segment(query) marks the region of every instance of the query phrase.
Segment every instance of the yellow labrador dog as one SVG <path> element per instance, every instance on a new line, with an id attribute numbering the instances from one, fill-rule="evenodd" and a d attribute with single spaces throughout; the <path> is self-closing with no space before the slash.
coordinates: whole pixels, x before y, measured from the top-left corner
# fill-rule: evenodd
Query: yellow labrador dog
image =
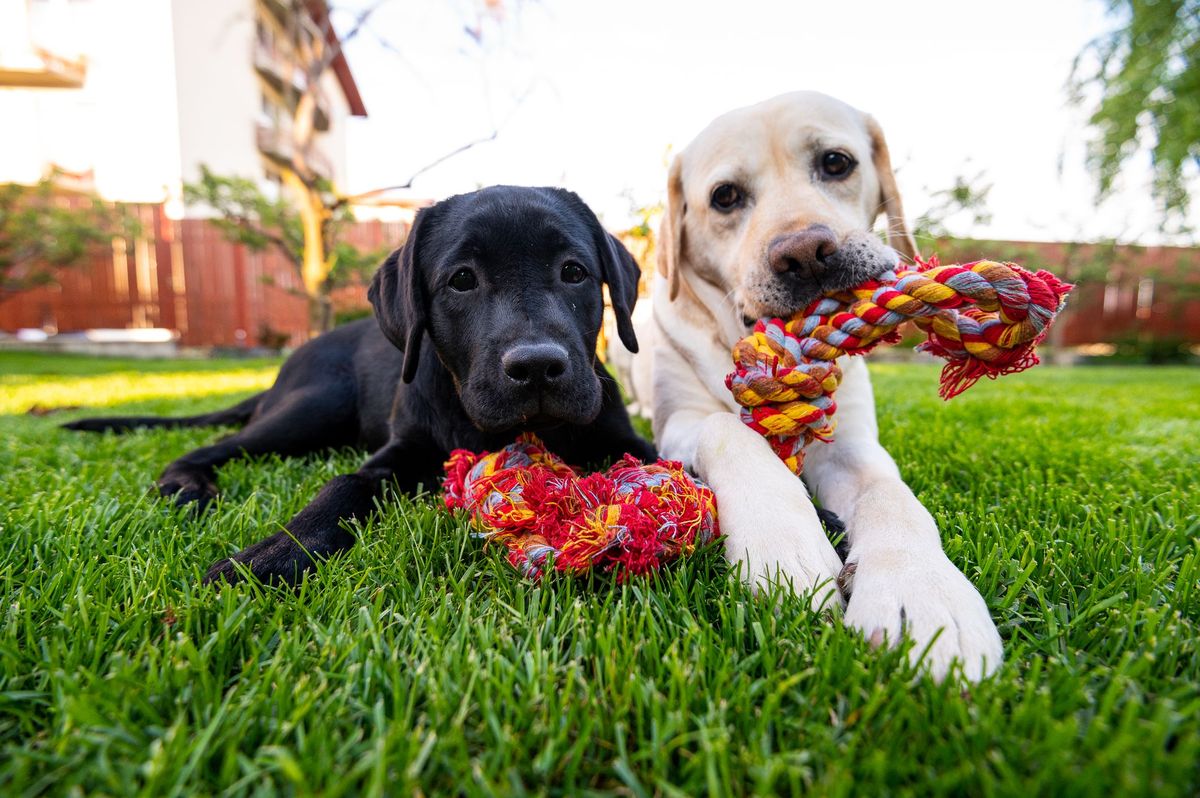
<path id="1" fill-rule="evenodd" d="M 829 96 L 794 92 L 717 118 L 674 160 L 669 173 L 668 205 L 660 236 L 660 260 L 653 293 L 653 315 L 638 332 L 639 340 L 652 342 L 631 368 L 637 401 L 653 410 L 654 433 L 662 455 L 682 461 L 716 490 L 728 557 L 755 588 L 778 580 L 811 597 L 814 608 L 848 601 L 843 620 L 873 641 L 895 643 L 904 633 L 913 639 L 912 658 L 922 657 L 935 677 L 944 677 L 957 659 L 968 679 L 982 679 L 1002 662 L 1001 641 L 982 596 L 943 553 L 935 521 L 902 480 L 895 464 L 878 440 L 873 392 L 863 358 L 843 359 L 844 381 L 839 389 L 836 442 L 810 446 L 802 483 L 776 458 L 764 439 L 741 423 L 723 377 L 731 370 L 730 350 L 757 317 L 789 315 L 825 290 L 850 286 L 917 252 L 905 223 L 884 137 L 875 119 Z M 824 533 L 810 494 L 845 522 L 850 551 L 844 564 Z M 879 213 L 887 216 L 887 245 L 871 232 Z"/>

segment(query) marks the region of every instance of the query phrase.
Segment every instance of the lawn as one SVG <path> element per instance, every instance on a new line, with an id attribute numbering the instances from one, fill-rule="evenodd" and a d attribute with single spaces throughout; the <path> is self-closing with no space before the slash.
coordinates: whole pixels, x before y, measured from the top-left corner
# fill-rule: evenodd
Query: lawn
<path id="1" fill-rule="evenodd" d="M 147 491 L 164 463 L 217 435 L 213 430 L 139 432 L 125 437 L 69 435 L 55 426 L 86 411 L 30 416 L 31 406 L 77 405 L 134 412 L 194 412 L 222 407 L 269 383 L 278 363 L 241 361 L 142 363 L 0 354 L 0 585 L 0 794 L 577 794 L 590 791 L 638 795 L 757 794 L 1195 795 L 1200 788 L 1200 553 L 1196 490 L 1200 475 L 1200 369 L 1044 368 L 979 386 L 948 405 L 936 399 L 936 370 L 926 366 L 875 365 L 883 436 L 910 443 L 895 454 L 907 479 L 938 520 L 948 552 L 986 597 L 1005 641 L 1007 661 L 997 677 L 967 690 L 922 679 L 894 652 L 879 652 L 800 601 L 750 598 L 712 548 L 655 578 L 622 586 L 551 578 L 539 586 L 521 580 L 495 549 L 483 550 L 432 496 L 397 502 L 363 530 L 352 554 L 327 564 L 297 593 L 199 587 L 205 566 L 276 529 L 331 476 L 356 466 L 358 455 L 232 463 L 220 472 L 224 499 L 198 520 L 156 499 Z"/>

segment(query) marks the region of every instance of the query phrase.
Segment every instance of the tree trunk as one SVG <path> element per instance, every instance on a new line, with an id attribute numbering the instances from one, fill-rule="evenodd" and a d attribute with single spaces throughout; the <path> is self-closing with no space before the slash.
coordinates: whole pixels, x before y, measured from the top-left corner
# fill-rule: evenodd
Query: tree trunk
<path id="1" fill-rule="evenodd" d="M 308 186 L 294 170 L 284 169 L 280 171 L 284 182 L 296 197 L 302 226 L 303 244 L 301 275 L 305 291 L 309 297 L 312 310 L 310 317 L 310 338 L 330 329 L 332 325 L 332 311 L 329 299 L 324 293 L 324 286 L 330 270 L 330 261 L 324 234 L 324 223 L 329 211 L 325 207 L 319 192 Z"/>
<path id="2" fill-rule="evenodd" d="M 327 295 L 318 295 L 309 297 L 310 323 L 309 321 L 310 339 L 333 329 L 333 308 L 331 298 Z"/>

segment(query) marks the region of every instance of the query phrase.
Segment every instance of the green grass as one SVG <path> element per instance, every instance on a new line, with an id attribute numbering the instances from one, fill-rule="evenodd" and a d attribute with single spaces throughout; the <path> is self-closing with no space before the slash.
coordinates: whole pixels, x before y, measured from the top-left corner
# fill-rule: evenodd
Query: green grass
<path id="1" fill-rule="evenodd" d="M 65 404 L 182 414 L 221 407 L 270 381 L 276 363 L 243 361 L 141 364 L 0 354 L 0 681 L 0 794 L 578 794 L 591 791 L 638 795 L 757 794 L 1194 795 L 1200 788 L 1200 550 L 1196 492 L 1200 462 L 1200 371 L 1180 369 L 1037 370 L 978 387 L 948 405 L 936 399 L 936 372 L 924 366 L 875 366 L 882 429 L 911 485 L 938 519 L 949 556 L 982 590 L 1005 639 L 1007 660 L 998 676 L 967 691 L 916 676 L 898 652 L 879 652 L 798 601 L 753 600 L 712 548 L 653 579 L 619 587 L 552 578 L 540 586 L 522 581 L 495 550 L 484 550 L 430 497 L 396 503 L 362 531 L 360 545 L 293 594 L 246 588 L 218 592 L 197 586 L 207 564 L 275 530 L 331 476 L 356 466 L 358 455 L 232 463 L 220 472 L 224 498 L 208 516 L 196 520 L 153 498 L 147 490 L 164 463 L 215 436 L 212 430 L 142 432 L 123 437 L 68 435 L 55 425 L 84 411 L 37 417 L 23 414 L 31 405 Z"/>

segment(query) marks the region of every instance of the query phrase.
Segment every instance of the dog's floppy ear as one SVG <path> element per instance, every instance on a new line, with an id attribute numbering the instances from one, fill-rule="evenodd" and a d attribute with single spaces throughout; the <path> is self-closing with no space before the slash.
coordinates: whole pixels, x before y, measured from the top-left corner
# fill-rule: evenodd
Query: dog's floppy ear
<path id="1" fill-rule="evenodd" d="M 611 234 L 601 228 L 604 239 L 603 257 L 604 271 L 603 277 L 609 288 L 609 293 L 616 320 L 618 335 L 627 350 L 634 353 L 638 352 L 638 344 L 631 318 L 632 310 L 638 299 L 638 287 L 641 271 L 635 259 L 625 246 Z"/>
<path id="2" fill-rule="evenodd" d="M 631 352 L 637 353 L 638 346 L 631 315 L 638 298 L 638 288 L 641 271 L 637 262 L 625 246 L 606 230 L 592 209 L 574 192 L 558 188 L 550 190 L 553 194 L 573 206 L 585 220 L 592 232 L 600 257 L 603 281 L 608 285 L 610 298 L 616 320 L 618 335 L 624 346 Z"/>
<path id="3" fill-rule="evenodd" d="M 907 227 L 903 207 L 890 160 L 889 150 L 880 125 L 873 117 L 867 116 L 866 121 L 868 131 L 871 138 L 873 163 L 880 183 L 880 192 L 879 207 L 886 213 L 887 223 L 887 244 L 911 262 L 917 258 L 918 252 L 915 242 Z"/>
<path id="4" fill-rule="evenodd" d="M 683 251 L 683 222 L 686 206 L 683 192 L 681 155 L 675 155 L 669 171 L 668 182 L 667 205 L 660 227 L 658 245 L 657 271 L 667 278 L 668 286 L 668 299 L 673 300 L 677 297 L 680 287 L 680 262 Z"/>
<path id="5" fill-rule="evenodd" d="M 376 318 L 384 334 L 404 355 L 402 378 L 406 384 L 414 379 L 419 359 L 420 347 L 427 323 L 425 290 L 418 265 L 418 255 L 423 229 L 429 226 L 432 208 L 425 208 L 418 212 L 404 245 L 390 255 L 376 273 L 368 290 L 368 298 L 374 309 Z"/>

